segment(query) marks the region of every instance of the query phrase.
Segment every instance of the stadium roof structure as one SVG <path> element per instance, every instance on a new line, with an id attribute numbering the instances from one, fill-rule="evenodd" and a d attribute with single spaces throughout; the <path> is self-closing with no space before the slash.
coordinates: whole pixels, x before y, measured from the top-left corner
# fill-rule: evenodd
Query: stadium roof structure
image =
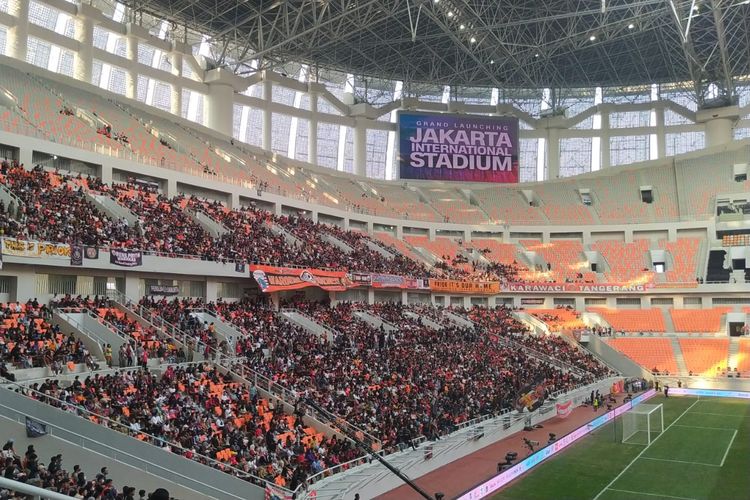
<path id="1" fill-rule="evenodd" d="M 253 69 L 272 67 L 292 61 L 355 74 L 411 82 L 427 82 L 445 85 L 538 88 L 605 87 L 667 82 L 693 81 L 699 95 L 711 83 L 732 94 L 732 78 L 750 73 L 750 9 L 749 0 L 259 0 L 124 0 L 130 10 L 165 19 L 191 32 L 205 34 L 212 46 L 216 65 L 240 72 L 253 60 Z"/>

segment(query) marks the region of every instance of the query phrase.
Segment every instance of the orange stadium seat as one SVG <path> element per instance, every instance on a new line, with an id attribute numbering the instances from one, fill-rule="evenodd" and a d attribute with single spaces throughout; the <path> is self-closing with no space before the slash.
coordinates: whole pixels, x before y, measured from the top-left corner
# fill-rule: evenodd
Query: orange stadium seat
<path id="1" fill-rule="evenodd" d="M 618 310 L 612 309 L 591 307 L 589 311 L 600 314 L 612 327 L 615 331 L 632 332 L 665 332 L 666 328 L 663 315 L 661 309 L 623 310 Z"/>
<path id="2" fill-rule="evenodd" d="M 718 370 L 725 370 L 728 366 L 728 357 L 729 339 L 710 339 L 688 338 L 678 338 L 679 342 L 687 368 L 691 372 L 696 375 L 715 376 Z"/>
<path id="3" fill-rule="evenodd" d="M 608 345 L 618 350 L 637 363 L 649 370 L 656 368 L 659 372 L 667 372 L 671 374 L 678 374 L 678 369 L 670 339 L 656 338 L 612 338 L 607 341 Z"/>
<path id="4" fill-rule="evenodd" d="M 670 313 L 674 326 L 676 332 L 707 333 L 712 333 L 719 332 L 721 327 L 721 320 L 724 315 L 732 310 L 730 307 L 717 308 L 701 310 L 697 309 L 670 309 Z"/>

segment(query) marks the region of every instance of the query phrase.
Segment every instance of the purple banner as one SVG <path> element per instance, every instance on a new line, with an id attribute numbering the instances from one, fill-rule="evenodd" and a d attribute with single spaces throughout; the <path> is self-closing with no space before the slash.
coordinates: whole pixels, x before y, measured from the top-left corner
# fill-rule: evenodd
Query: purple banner
<path id="1" fill-rule="evenodd" d="M 399 153 L 400 175 L 401 179 L 416 179 L 478 182 L 519 183 L 519 128 L 518 119 L 513 117 L 485 117 L 466 115 L 456 115 L 403 112 L 399 115 Z"/>

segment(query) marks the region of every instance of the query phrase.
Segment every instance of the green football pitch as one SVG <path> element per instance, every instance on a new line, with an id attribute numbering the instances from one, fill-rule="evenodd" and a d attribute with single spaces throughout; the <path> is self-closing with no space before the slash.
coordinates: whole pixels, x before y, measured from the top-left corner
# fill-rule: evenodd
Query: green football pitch
<path id="1" fill-rule="evenodd" d="M 674 397 L 666 399 L 658 395 L 645 403 L 664 405 L 664 432 L 653 436 L 650 445 L 622 444 L 622 418 L 609 423 L 570 447 L 560 455 L 551 458 L 492 498 L 499 500 L 750 500 L 750 402 L 739 400 Z"/>

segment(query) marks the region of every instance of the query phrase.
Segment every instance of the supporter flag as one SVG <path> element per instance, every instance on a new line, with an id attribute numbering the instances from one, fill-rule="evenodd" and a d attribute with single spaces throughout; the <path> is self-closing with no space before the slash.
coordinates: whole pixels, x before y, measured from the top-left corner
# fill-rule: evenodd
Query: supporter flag
<path id="1" fill-rule="evenodd" d="M 84 250 L 84 257 L 87 259 L 94 260 L 99 258 L 99 251 L 98 247 L 94 246 L 86 246 Z"/>
<path id="2" fill-rule="evenodd" d="M 83 266 L 83 247 L 80 245 L 72 245 L 70 255 L 70 266 Z"/>
<path id="3" fill-rule="evenodd" d="M 246 269 L 246 265 L 245 262 L 236 261 L 235 264 L 235 272 L 240 273 L 245 273 Z"/>
<path id="4" fill-rule="evenodd" d="M 533 411 L 539 408 L 544 401 L 545 395 L 545 386 L 543 381 L 529 384 L 519 392 L 519 396 L 516 401 L 515 408 L 519 411 L 526 409 Z"/>
<path id="5" fill-rule="evenodd" d="M 26 417 L 26 423 L 25 421 L 26 431 L 27 437 L 32 438 L 40 437 L 45 435 L 48 433 L 46 425 L 29 417 Z"/>
<path id="6" fill-rule="evenodd" d="M 142 265 L 142 252 L 138 250 L 129 250 L 110 248 L 110 263 L 120 266 L 127 267 L 136 267 Z"/>
<path id="7" fill-rule="evenodd" d="M 556 410 L 557 416 L 563 418 L 567 417 L 571 414 L 573 407 L 572 400 L 564 403 L 556 403 Z"/>
<path id="8" fill-rule="evenodd" d="M 0 250 L 0 270 L 2 270 L 3 266 L 2 253 Z"/>

